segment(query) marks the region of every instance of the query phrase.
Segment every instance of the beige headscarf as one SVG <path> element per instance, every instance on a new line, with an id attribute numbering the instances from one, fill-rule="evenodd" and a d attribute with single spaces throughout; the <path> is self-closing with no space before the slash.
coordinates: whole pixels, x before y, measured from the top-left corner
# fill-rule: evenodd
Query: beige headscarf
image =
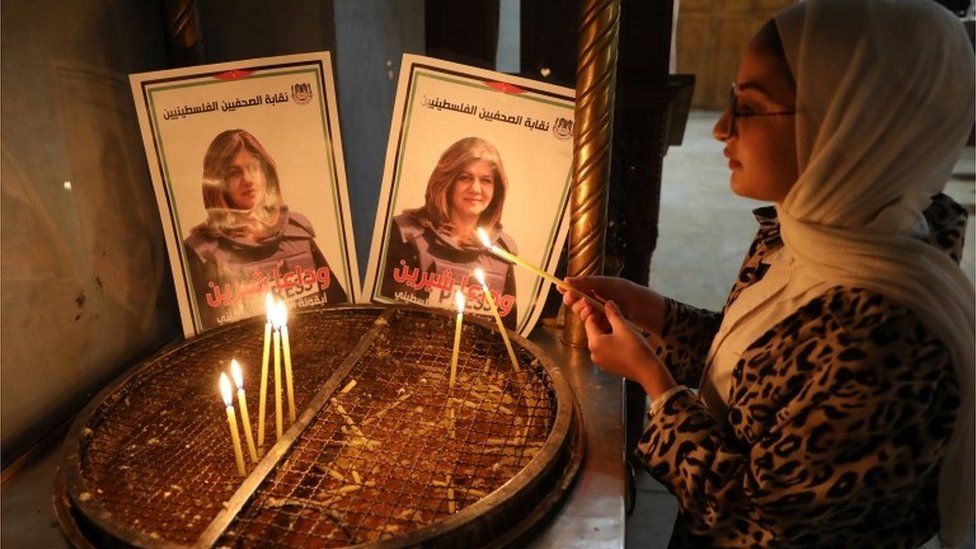
<path id="1" fill-rule="evenodd" d="M 944 187 L 973 122 L 974 56 L 961 22 L 932 0 L 807 0 L 782 11 L 775 19 L 797 87 L 796 139 L 800 176 L 778 210 L 784 243 L 803 267 L 821 278 L 877 291 L 912 309 L 950 349 L 962 393 L 961 405 L 944 460 L 939 485 L 940 541 L 953 546 L 964 540 L 974 516 L 974 290 L 963 271 L 945 254 L 915 237 L 928 231 L 921 212 Z"/>

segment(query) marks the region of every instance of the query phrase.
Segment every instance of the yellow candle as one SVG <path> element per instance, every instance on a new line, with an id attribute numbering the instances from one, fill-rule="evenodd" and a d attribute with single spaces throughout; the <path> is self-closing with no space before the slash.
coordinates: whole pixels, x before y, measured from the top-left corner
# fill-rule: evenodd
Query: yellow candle
<path id="1" fill-rule="evenodd" d="M 276 319 L 273 336 L 274 370 L 276 429 L 276 434 L 278 440 L 283 436 L 283 430 L 282 382 L 281 369 L 280 342 L 280 324 L 278 324 Z"/>
<path id="2" fill-rule="evenodd" d="M 564 291 L 568 291 L 576 294 L 582 297 L 604 314 L 605 314 L 605 302 L 600 300 L 577 289 L 566 282 L 545 271 L 538 267 L 526 262 L 522 259 L 498 246 L 492 244 L 485 230 L 479 227 L 476 231 L 481 242 L 487 249 L 500 258 L 511 263 L 516 264 L 528 270 L 549 281 Z M 645 333 L 643 329 L 629 321 L 625 319 L 625 321 L 632 329 L 641 334 Z"/>
<path id="3" fill-rule="evenodd" d="M 485 298 L 489 305 L 490 310 L 495 320 L 501 334 L 512 364 L 515 370 L 520 370 L 519 364 L 505 328 L 490 290 L 486 283 L 483 270 L 480 268 L 476 268 L 474 273 L 482 288 Z"/>
<path id="4" fill-rule="evenodd" d="M 236 463 L 238 471 L 241 476 L 246 476 L 246 472 L 241 445 L 240 437 L 237 426 L 236 418 L 233 406 L 232 395 L 232 390 L 228 379 L 226 373 L 221 373 L 220 380 L 220 389 L 223 400 L 226 406 L 226 411 L 235 453 Z"/>
<path id="5" fill-rule="evenodd" d="M 237 388 L 237 393 L 238 401 L 241 412 L 241 418 L 250 457 L 252 463 L 257 463 L 258 457 L 254 440 L 251 429 L 248 409 L 243 386 L 243 377 L 240 365 L 236 359 L 231 361 L 231 373 Z"/>
<path id="6" fill-rule="evenodd" d="M 465 299 L 462 291 L 455 290 L 455 299 L 457 308 L 456 325 L 451 362 L 451 368 L 450 373 L 449 386 L 453 389 L 456 379 L 456 373 L 459 355 L 459 347 L 461 338 L 463 315 L 465 307 Z"/>
<path id="7" fill-rule="evenodd" d="M 289 408 L 289 424 L 293 424 L 296 419 L 296 409 L 294 397 L 292 366 L 289 337 L 287 323 L 288 312 L 286 304 L 282 301 L 278 301 L 278 319 L 280 327 L 284 359 L 286 388 Z"/>
<path id="8" fill-rule="evenodd" d="M 528 263 L 516 256 L 498 246 L 492 244 L 490 239 L 487 233 L 484 229 L 479 227 L 476 231 L 483 246 L 496 255 L 509 262 L 517 264 L 533 272 L 539 276 L 551 282 L 564 290 L 577 292 L 586 297 L 591 298 L 579 292 L 574 288 L 564 281 L 545 271 L 540 268 Z"/>
<path id="9" fill-rule="evenodd" d="M 268 375 L 269 358 L 271 338 L 273 305 L 273 299 L 270 292 L 266 294 L 266 306 L 267 320 L 265 326 L 259 397 L 259 414 L 257 430 L 258 430 L 258 446 L 263 454 L 264 437 L 265 431 L 266 407 Z"/>

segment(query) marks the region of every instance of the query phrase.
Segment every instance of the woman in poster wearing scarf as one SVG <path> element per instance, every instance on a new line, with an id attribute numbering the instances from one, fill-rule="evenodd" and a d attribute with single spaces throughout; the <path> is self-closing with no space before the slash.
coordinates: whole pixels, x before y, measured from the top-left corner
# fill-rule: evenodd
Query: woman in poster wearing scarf
<path id="1" fill-rule="evenodd" d="M 244 129 L 224 130 L 213 139 L 204 157 L 203 196 L 208 218 L 192 229 L 184 244 L 203 329 L 263 313 L 265 292 L 270 291 L 299 307 L 347 301 L 346 293 L 332 274 L 327 262 L 314 240 L 314 230 L 306 217 L 288 209 L 283 200 L 275 162 L 256 138 Z"/>
<path id="2" fill-rule="evenodd" d="M 487 304 L 481 296 L 481 289 L 473 273 L 478 266 L 484 271 L 487 283 L 494 294 L 504 324 L 510 329 L 515 329 L 517 319 L 515 279 L 513 266 L 487 252 L 478 239 L 476 231 L 479 227 L 487 232 L 493 244 L 515 253 L 516 247 L 513 238 L 502 231 L 500 222 L 508 184 L 501 158 L 495 147 L 482 138 L 468 137 L 453 143 L 441 156 L 428 180 L 424 207 L 406 210 L 394 217 L 391 225 L 382 284 L 382 295 L 395 299 L 446 308 L 452 307 L 454 288 L 461 287 L 469 300 L 468 310 L 488 314 Z"/>

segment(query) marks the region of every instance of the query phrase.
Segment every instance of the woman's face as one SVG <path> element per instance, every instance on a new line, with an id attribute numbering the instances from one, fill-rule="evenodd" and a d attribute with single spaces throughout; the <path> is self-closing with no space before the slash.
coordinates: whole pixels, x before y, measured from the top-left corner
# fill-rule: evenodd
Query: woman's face
<path id="1" fill-rule="evenodd" d="M 798 177 L 795 137 L 795 87 L 773 54 L 753 40 L 746 52 L 739 68 L 734 92 L 736 96 L 736 118 L 729 132 L 730 108 L 727 108 L 713 129 L 713 137 L 725 143 L 724 155 L 729 159 L 731 173 L 731 189 L 738 195 L 759 200 L 777 202 L 783 201 Z"/>
<path id="2" fill-rule="evenodd" d="M 479 216 L 490 204 L 493 198 L 495 182 L 494 173 L 491 164 L 487 161 L 479 159 L 472 161 L 465 166 L 452 184 L 450 201 L 452 212 L 456 215 L 467 218 Z"/>
<path id="3" fill-rule="evenodd" d="M 225 172 L 225 181 L 228 197 L 233 208 L 249 210 L 264 202 L 266 191 L 266 179 L 263 167 L 259 158 L 245 149 L 241 149 L 232 159 Z"/>

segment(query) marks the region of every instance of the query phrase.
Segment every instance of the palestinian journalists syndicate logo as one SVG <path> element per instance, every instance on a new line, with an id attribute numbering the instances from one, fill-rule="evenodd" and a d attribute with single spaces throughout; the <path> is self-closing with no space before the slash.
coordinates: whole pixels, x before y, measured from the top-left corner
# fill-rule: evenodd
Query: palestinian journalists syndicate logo
<path id="1" fill-rule="evenodd" d="M 304 105 L 311 101 L 313 94 L 311 85 L 308 83 L 297 83 L 292 86 L 291 93 L 293 101 L 298 104 Z"/>
<path id="2" fill-rule="evenodd" d="M 555 122 L 552 129 L 554 136 L 559 139 L 563 140 L 571 138 L 573 134 L 573 120 L 562 117 L 558 117 Z"/>

